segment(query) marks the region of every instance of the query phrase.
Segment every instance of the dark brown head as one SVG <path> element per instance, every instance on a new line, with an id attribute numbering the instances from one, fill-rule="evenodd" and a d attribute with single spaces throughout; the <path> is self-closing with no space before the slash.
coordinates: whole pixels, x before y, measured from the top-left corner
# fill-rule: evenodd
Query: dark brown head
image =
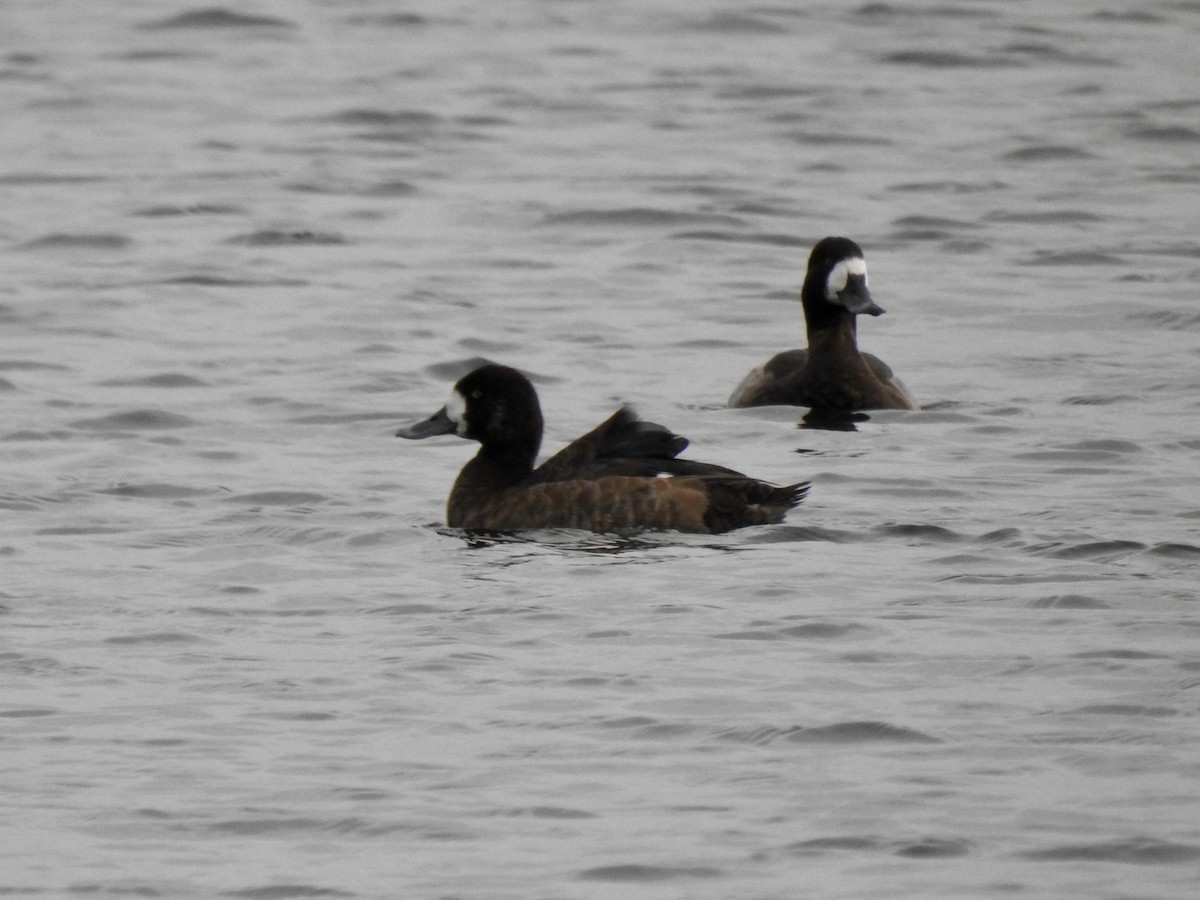
<path id="1" fill-rule="evenodd" d="M 810 329 L 832 323 L 848 315 L 868 314 L 874 316 L 882 315 L 885 311 L 873 301 L 867 286 L 867 269 L 862 250 L 854 241 L 843 237 L 826 237 L 815 245 L 810 254 L 801 296 Z"/>
<path id="2" fill-rule="evenodd" d="M 527 377 L 515 369 L 495 364 L 489 364 L 476 369 L 457 382 L 445 406 L 428 419 L 399 430 L 396 436 L 414 439 L 452 433 L 464 438 L 479 441 L 482 445 L 481 454 L 531 469 L 541 443 L 543 431 L 543 419 L 535 389 Z"/>

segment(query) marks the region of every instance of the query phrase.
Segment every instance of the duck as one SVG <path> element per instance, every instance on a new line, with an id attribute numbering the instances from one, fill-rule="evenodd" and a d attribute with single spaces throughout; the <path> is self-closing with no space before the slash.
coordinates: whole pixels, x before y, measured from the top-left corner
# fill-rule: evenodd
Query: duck
<path id="1" fill-rule="evenodd" d="M 713 534 L 747 526 L 778 523 L 808 495 L 809 481 L 780 487 L 715 464 L 677 459 L 689 441 L 658 424 L 642 420 L 628 405 L 620 408 L 607 419 L 535 468 L 545 426 L 538 397 L 530 378 L 514 368 L 489 362 L 471 371 L 456 383 L 446 404 L 431 416 L 397 431 L 395 436 L 414 440 L 449 434 L 480 442 L 480 449 L 458 474 L 447 500 L 447 525 L 464 531 L 505 532 L 539 529 L 576 529 L 600 533 L 667 530 Z"/>
<path id="2" fill-rule="evenodd" d="M 806 321 L 808 348 L 782 351 L 748 374 L 728 398 L 729 407 L 777 405 L 805 406 L 821 412 L 838 413 L 886 409 L 917 410 L 916 402 L 891 368 L 878 357 L 858 350 L 856 335 L 856 317 L 863 314 L 878 316 L 886 312 L 873 299 L 868 289 L 867 269 L 863 251 L 857 243 L 845 237 L 825 237 L 812 248 L 800 296 Z"/>

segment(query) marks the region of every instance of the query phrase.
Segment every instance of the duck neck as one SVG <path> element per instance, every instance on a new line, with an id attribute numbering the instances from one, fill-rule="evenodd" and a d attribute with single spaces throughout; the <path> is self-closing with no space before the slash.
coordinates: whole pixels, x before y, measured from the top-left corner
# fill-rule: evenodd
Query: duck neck
<path id="1" fill-rule="evenodd" d="M 517 483 L 528 477 L 533 470 L 536 457 L 541 441 L 541 429 L 538 421 L 538 429 L 523 432 L 518 429 L 503 435 L 503 440 L 491 440 L 483 444 L 474 458 L 465 466 L 460 475 L 459 482 L 486 486 L 491 489 L 501 489 Z"/>
<path id="2" fill-rule="evenodd" d="M 856 317 L 844 308 L 828 302 L 819 296 L 813 297 L 807 288 L 801 295 L 805 315 L 809 352 L 814 355 L 836 354 L 840 359 L 858 357 L 856 334 Z"/>
<path id="3" fill-rule="evenodd" d="M 507 446 L 500 448 L 483 446 L 468 465 L 495 482 L 506 484 L 519 482 L 533 471 L 538 445 L 521 447 Z"/>
<path id="4" fill-rule="evenodd" d="M 461 470 L 452 487 L 447 503 L 447 522 L 453 527 L 460 527 L 471 518 L 472 513 L 482 498 L 492 497 L 518 484 L 530 475 L 537 450 L 536 444 L 531 451 L 527 449 L 518 453 L 509 448 L 502 452 L 493 447 L 482 447 L 475 456 Z"/>
<path id="5" fill-rule="evenodd" d="M 525 409 L 512 407 L 497 411 L 483 427 L 469 431 L 468 437 L 480 440 L 481 446 L 477 454 L 468 464 L 469 468 L 491 481 L 514 483 L 527 477 L 533 470 L 542 439 L 544 428 L 542 414 L 534 396 Z"/>

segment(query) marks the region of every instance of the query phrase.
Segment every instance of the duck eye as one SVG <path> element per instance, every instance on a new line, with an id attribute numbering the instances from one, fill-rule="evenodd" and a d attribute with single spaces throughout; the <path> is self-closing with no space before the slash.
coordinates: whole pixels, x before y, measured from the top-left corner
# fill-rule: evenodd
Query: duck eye
<path id="1" fill-rule="evenodd" d="M 471 392 L 471 399 L 480 399 L 483 395 L 483 391 L 480 389 L 476 389 Z"/>

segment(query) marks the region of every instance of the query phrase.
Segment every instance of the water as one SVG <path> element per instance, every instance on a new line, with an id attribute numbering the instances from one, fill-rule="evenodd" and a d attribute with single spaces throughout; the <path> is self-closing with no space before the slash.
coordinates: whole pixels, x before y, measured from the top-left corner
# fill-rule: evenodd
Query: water
<path id="1" fill-rule="evenodd" d="M 6 5 L 0 16 L 0 230 L 5 276 L 0 292 L 2 735 L 0 892 L 21 896 L 593 898 L 1193 897 L 1200 870 L 1200 600 L 1198 147 L 1200 5 L 966 2 L 952 5 L 517 2 L 256 4 L 237 8 L 145 2 Z M 473 448 L 457 441 L 397 442 L 394 426 L 432 412 L 477 357 L 518 365 L 537 376 L 553 450 L 627 401 L 693 439 L 690 454 L 780 482 L 812 478 L 813 495 L 784 525 L 712 537 L 545 535 L 505 542 L 471 541 L 441 528 L 448 485 Z M 796 290 L 809 245 L 839 232 L 864 246 L 883 317 L 862 323 L 861 342 L 896 368 L 925 410 L 875 414 L 851 433 L 796 428 L 796 410 L 722 408 L 746 370 L 802 338 Z"/>

